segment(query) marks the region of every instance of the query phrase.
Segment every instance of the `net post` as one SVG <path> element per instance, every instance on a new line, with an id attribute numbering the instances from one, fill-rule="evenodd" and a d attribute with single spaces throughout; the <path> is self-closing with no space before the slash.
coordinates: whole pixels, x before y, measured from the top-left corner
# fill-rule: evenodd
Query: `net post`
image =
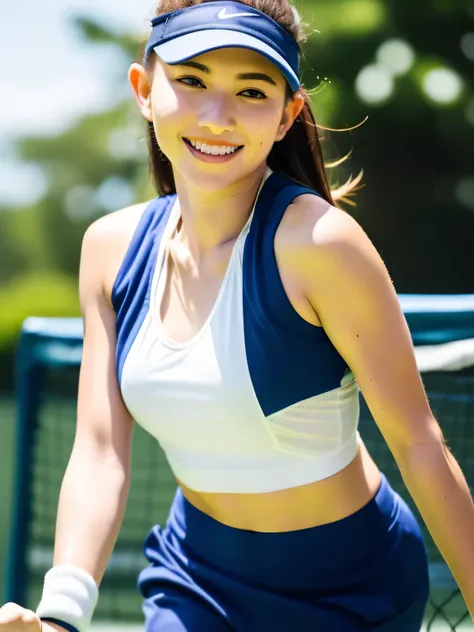
<path id="1" fill-rule="evenodd" d="M 31 508 L 32 466 L 32 456 L 34 444 L 34 437 L 37 421 L 41 395 L 41 371 L 35 356 L 35 348 L 37 341 L 35 327 L 31 326 L 31 321 L 27 320 L 23 325 L 15 359 L 15 392 L 17 405 L 15 437 L 16 445 L 11 522 L 11 537 L 7 560 L 5 591 L 5 602 L 12 601 L 21 605 L 25 603 L 26 593 L 27 559 L 26 550 L 29 534 Z"/>

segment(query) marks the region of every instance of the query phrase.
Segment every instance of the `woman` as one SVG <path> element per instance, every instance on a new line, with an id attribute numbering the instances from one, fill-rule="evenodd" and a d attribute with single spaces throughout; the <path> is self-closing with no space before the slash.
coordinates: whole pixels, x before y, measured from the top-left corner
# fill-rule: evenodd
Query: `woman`
<path id="1" fill-rule="evenodd" d="M 83 243 L 80 284 L 85 330 L 76 439 L 60 497 L 54 566 L 46 575 L 42 601 L 36 614 L 9 603 L 2 609 L 0 631 L 43 629 L 87 631 L 97 598 L 99 586 L 120 527 L 129 486 L 132 417 L 161 442 L 179 485 L 167 525 L 153 528 L 144 545 L 150 564 L 139 577 L 148 631 L 159 632 L 381 631 L 419 631 L 428 594 L 427 559 L 419 528 L 411 512 L 377 468 L 357 432 L 359 386 L 402 472 L 407 486 L 474 613 L 474 511 L 468 487 L 430 410 L 416 366 L 411 339 L 394 290 L 381 259 L 357 223 L 333 205 L 309 104 L 299 80 L 298 15 L 285 0 L 210 1 L 165 0 L 159 7 L 143 65 L 133 64 L 129 75 L 141 111 L 150 126 L 151 162 L 161 198 L 103 218 L 88 230 Z"/>

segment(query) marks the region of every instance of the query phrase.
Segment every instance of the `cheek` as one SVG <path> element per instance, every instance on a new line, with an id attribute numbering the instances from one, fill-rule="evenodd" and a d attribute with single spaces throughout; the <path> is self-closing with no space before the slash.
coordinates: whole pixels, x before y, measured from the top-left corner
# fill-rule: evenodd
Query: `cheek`
<path id="1" fill-rule="evenodd" d="M 153 107 L 153 122 L 158 143 L 164 152 L 172 151 L 179 141 L 179 130 L 184 128 L 186 121 L 192 114 L 192 109 L 183 99 L 179 98 L 176 93 L 169 84 L 165 82 L 153 89 L 152 99 Z"/>
<path id="2" fill-rule="evenodd" d="M 258 107 L 249 119 L 248 130 L 253 141 L 252 144 L 255 145 L 257 150 L 269 152 L 273 146 L 281 121 L 282 108 L 276 106 L 273 104 L 266 107 Z"/>

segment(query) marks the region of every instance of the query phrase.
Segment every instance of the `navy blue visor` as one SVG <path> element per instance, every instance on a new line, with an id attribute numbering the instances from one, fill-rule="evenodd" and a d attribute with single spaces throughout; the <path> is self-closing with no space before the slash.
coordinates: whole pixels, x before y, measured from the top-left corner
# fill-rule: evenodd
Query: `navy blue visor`
<path id="1" fill-rule="evenodd" d="M 153 50 L 168 65 L 178 64 L 210 51 L 226 48 L 243 48 L 255 51 L 263 55 L 276 65 L 288 82 L 294 92 L 301 86 L 299 74 L 300 56 L 300 47 L 295 38 L 270 17 L 255 9 L 238 2 L 226 1 L 218 1 L 195 5 L 191 7 L 158 16 L 152 22 L 152 31 L 145 50 L 145 58 L 148 58 Z"/>

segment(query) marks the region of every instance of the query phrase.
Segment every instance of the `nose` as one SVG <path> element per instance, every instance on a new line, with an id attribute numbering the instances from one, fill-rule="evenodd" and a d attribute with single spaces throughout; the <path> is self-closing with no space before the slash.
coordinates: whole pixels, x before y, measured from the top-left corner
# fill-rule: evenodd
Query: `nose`
<path id="1" fill-rule="evenodd" d="M 200 128 L 209 130 L 212 134 L 216 136 L 225 132 L 232 132 L 235 128 L 235 122 L 228 99 L 225 95 L 219 96 L 213 95 L 212 99 L 208 99 L 203 103 L 198 116 L 198 124 Z"/>

